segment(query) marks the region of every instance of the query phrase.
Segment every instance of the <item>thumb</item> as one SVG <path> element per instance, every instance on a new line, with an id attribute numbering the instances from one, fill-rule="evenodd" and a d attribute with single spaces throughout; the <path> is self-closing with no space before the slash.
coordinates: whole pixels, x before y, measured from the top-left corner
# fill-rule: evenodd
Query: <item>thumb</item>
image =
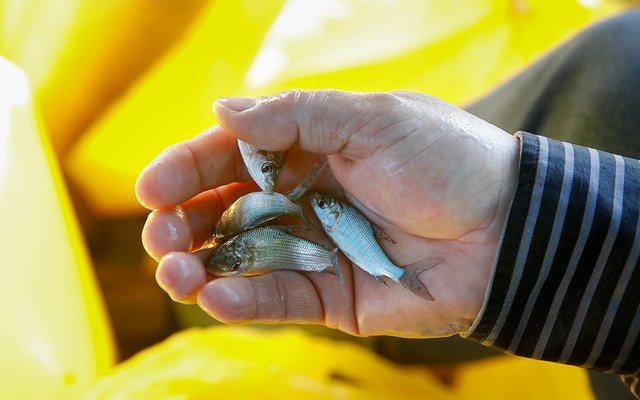
<path id="1" fill-rule="evenodd" d="M 341 153 L 345 156 L 360 157 L 368 151 L 365 147 L 369 145 L 365 137 L 392 124 L 393 117 L 389 111 L 393 109 L 389 102 L 401 103 L 402 99 L 391 93 L 357 93 L 332 90 L 319 90 L 315 91 L 295 90 L 258 98 L 223 98 L 215 101 L 214 108 L 218 121 L 223 128 L 240 139 L 261 148 L 272 151 L 285 150 L 296 144 L 305 151 L 327 155 Z"/>

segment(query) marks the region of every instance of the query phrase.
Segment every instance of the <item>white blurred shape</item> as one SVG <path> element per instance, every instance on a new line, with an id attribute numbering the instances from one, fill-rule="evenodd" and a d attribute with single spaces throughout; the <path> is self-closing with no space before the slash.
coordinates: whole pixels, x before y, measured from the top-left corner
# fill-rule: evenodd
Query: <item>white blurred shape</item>
<path id="1" fill-rule="evenodd" d="M 329 72 L 389 59 L 405 54 L 441 40 L 473 25 L 491 13 L 491 2 L 479 3 L 473 0 L 453 0 L 445 2 L 414 0 L 327 0 L 322 1 L 288 0 L 265 37 L 264 42 L 246 76 L 246 85 L 252 88 L 258 88 L 282 79 L 289 79 L 301 76 Z"/>

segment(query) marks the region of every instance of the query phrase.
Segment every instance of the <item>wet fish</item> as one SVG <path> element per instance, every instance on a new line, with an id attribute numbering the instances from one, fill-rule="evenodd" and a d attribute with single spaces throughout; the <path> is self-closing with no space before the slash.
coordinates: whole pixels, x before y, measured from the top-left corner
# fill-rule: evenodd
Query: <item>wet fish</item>
<path id="1" fill-rule="evenodd" d="M 238 140 L 238 146 L 243 159 L 249 173 L 253 179 L 264 192 L 273 192 L 275 188 L 284 158 L 284 152 L 274 152 L 262 150 L 243 141 Z"/>
<path id="2" fill-rule="evenodd" d="M 442 262 L 442 258 L 429 258 L 401 268 L 393 263 L 388 257 L 375 239 L 374 231 L 370 222 L 359 212 L 349 204 L 331 195 L 319 193 L 315 193 L 311 199 L 312 208 L 318 217 L 326 233 L 347 258 L 364 270 L 384 283 L 381 277 L 385 276 L 401 284 L 423 299 L 434 300 L 427 288 L 419 279 L 419 275 L 424 271 Z"/>
<path id="3" fill-rule="evenodd" d="M 293 216 L 305 220 L 301 206 L 293 202 L 285 195 L 275 192 L 252 192 L 237 199 L 222 215 L 218 222 L 213 229 L 211 242 L 218 244 L 242 232 L 259 226 L 265 223 L 276 219 L 284 215 Z"/>
<path id="4" fill-rule="evenodd" d="M 211 273 L 218 276 L 231 276 L 235 275 L 248 276 L 263 274 L 278 270 L 287 270 L 317 272 L 330 272 L 336 274 L 341 284 L 343 280 L 338 264 L 337 253 L 338 249 L 330 250 L 320 244 L 292 235 L 277 227 L 262 227 L 243 232 L 223 244 L 208 256 L 205 260 L 205 267 Z"/>
<path id="5" fill-rule="evenodd" d="M 299 185 L 286 195 L 275 192 L 253 192 L 239 198 L 224 212 L 213 230 L 209 243 L 216 245 L 243 231 L 256 227 L 284 215 L 294 216 L 306 222 L 302 207 L 294 202 L 304 194 L 326 167 L 326 162 L 315 166 L 310 171 L 302 180 Z"/>

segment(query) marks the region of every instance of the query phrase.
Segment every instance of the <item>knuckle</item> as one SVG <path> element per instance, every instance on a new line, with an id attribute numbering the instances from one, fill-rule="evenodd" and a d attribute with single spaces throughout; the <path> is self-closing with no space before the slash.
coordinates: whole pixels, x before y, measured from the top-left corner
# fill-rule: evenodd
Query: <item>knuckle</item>
<path id="1" fill-rule="evenodd" d="M 308 90 L 295 89 L 278 93 L 275 97 L 275 99 L 288 109 L 291 110 L 296 108 L 302 106 L 306 105 L 313 96 L 313 92 Z"/>
<path id="2" fill-rule="evenodd" d="M 391 110 L 397 107 L 403 103 L 403 98 L 396 93 L 392 92 L 377 92 L 369 95 L 368 100 L 369 104 L 376 110 L 382 110 L 386 111 Z"/>
<path id="3" fill-rule="evenodd" d="M 412 101 L 425 102 L 433 102 L 436 98 L 433 96 L 428 94 L 410 91 L 408 90 L 396 90 L 389 92 L 392 95 L 400 102 Z"/>

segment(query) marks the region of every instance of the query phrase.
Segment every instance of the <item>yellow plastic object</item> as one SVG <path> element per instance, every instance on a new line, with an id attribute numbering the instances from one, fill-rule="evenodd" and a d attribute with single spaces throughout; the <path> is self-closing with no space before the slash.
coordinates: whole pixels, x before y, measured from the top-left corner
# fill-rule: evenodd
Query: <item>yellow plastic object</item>
<path id="1" fill-rule="evenodd" d="M 0 53 L 26 70 L 41 104 L 44 121 L 52 138 L 52 144 L 58 155 L 63 155 L 73 142 L 113 100 L 123 93 L 139 74 L 151 65 L 190 25 L 208 0 L 114 0 L 104 1 L 82 0 L 0 0 Z"/>
<path id="2" fill-rule="evenodd" d="M 186 330 L 151 348 L 147 349 L 116 367 L 113 373 L 103 378 L 81 398 L 86 399 L 273 399 L 361 399 L 365 400 L 388 399 L 455 399 L 452 392 L 425 370 L 411 370 L 394 365 L 364 348 L 349 342 L 342 342 L 314 336 L 292 327 L 266 331 L 242 327 L 218 326 L 210 328 Z"/>
<path id="3" fill-rule="evenodd" d="M 454 387 L 461 400 L 511 400 L 515 399 L 524 400 L 573 399 L 588 400 L 595 399 L 586 370 L 575 367 L 505 355 L 481 361 L 468 363 L 458 369 L 454 383 Z"/>
<path id="4" fill-rule="evenodd" d="M 79 185 L 94 212 L 105 215 L 120 215 L 137 214 L 144 211 L 135 199 L 133 189 L 135 181 L 142 168 L 163 149 L 176 141 L 188 138 L 214 123 L 211 108 L 213 99 L 224 94 L 237 93 L 242 90 L 244 77 L 263 38 L 279 11 L 284 0 L 217 0 L 206 9 L 197 24 L 175 48 L 135 85 L 131 93 L 118 102 L 72 150 L 64 166 L 70 177 Z M 94 191 L 93 179 L 110 188 L 110 196 L 106 197 Z M 107 157 L 105 151 L 111 151 Z"/>
<path id="5" fill-rule="evenodd" d="M 105 215 L 125 215 L 142 212 L 134 197 L 132 188 L 139 172 L 159 151 L 171 144 L 189 137 L 214 123 L 210 104 L 220 96 L 266 94 L 290 88 L 332 88 L 363 91 L 408 89 L 430 93 L 455 103 L 462 103 L 479 95 L 582 27 L 619 9 L 601 1 L 554 0 L 461 0 L 446 2 L 438 0 L 336 0 L 317 2 L 298 0 L 218 0 L 206 9 L 190 33 L 122 98 L 75 146 L 65 166 L 95 211 Z M 111 196 L 103 196 L 102 188 L 110 186 Z"/>
<path id="6" fill-rule="evenodd" d="M 268 330 L 245 327 L 216 326 L 204 329 L 193 328 L 178 333 L 161 343 L 145 350 L 117 366 L 80 397 L 86 400 L 111 399 L 207 399 L 218 398 L 249 399 L 440 399 L 475 400 L 482 399 L 501 400 L 594 399 L 586 371 L 579 368 L 508 356 L 500 356 L 485 360 L 463 364 L 454 371 L 451 385 L 445 385 L 425 369 L 401 367 L 378 356 L 368 349 L 350 342 L 339 341 L 313 335 L 299 329 L 290 327 Z"/>
<path id="7" fill-rule="evenodd" d="M 304 0 L 290 0 L 274 22 L 246 77 L 247 88 L 265 92 L 297 87 L 310 88 L 335 87 L 358 91 L 408 89 L 429 93 L 453 103 L 462 103 L 480 95 L 579 29 L 620 8 L 604 1 L 554 0 L 494 0 L 418 1 L 412 0 L 378 1 L 345 0 L 317 4 L 311 9 Z"/>
<path id="8" fill-rule="evenodd" d="M 54 156 L 37 120 L 27 79 L 24 72 L 0 56 L 0 224 L 0 253 L 2 257 L 0 280 L 0 291 L 3 297 L 0 307 L 3 322 L 0 336 L 0 399 L 55 399 L 70 398 L 111 366 L 114 361 L 114 350 L 110 331 L 99 293 L 93 278 L 87 256 Z"/>

